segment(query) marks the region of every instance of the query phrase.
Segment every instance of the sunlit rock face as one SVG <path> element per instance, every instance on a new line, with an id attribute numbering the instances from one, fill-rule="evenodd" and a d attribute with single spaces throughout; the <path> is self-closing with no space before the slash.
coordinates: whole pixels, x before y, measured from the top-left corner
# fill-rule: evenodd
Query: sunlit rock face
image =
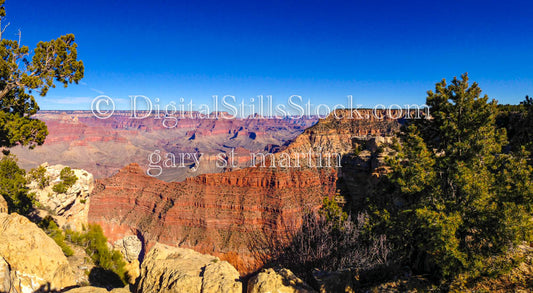
<path id="1" fill-rule="evenodd" d="M 39 289 L 44 290 L 50 289 L 57 290 L 76 285 L 73 272 L 67 260 L 60 247 L 38 227 L 26 218 L 17 214 L 9 214 L 1 213 L 0 219 L 0 292 L 34 292 Z"/>

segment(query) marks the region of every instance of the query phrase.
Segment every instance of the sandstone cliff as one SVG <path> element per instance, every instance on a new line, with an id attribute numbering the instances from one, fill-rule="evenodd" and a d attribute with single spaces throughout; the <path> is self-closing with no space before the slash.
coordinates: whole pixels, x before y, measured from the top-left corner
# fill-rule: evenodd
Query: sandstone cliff
<path id="1" fill-rule="evenodd" d="M 0 214 L 0 292 L 33 292 L 39 289 L 53 289 L 58 290 L 75 285 L 74 276 L 67 260 L 59 246 L 40 229 L 26 218 L 17 214 Z"/>

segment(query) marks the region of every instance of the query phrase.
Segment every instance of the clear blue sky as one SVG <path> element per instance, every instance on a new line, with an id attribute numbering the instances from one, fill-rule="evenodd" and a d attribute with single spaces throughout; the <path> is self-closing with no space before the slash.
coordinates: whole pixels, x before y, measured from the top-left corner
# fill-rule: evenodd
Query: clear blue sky
<path id="1" fill-rule="evenodd" d="M 74 33 L 79 47 L 78 52 L 85 65 L 85 77 L 81 85 L 52 89 L 45 98 L 37 97 L 42 109 L 89 109 L 92 98 L 102 93 L 123 102 L 131 95 L 141 95 L 161 99 L 163 104 L 183 98 L 196 104 L 212 102 L 211 96 L 229 94 L 245 100 L 258 95 L 274 95 L 274 102 L 285 102 L 290 95 L 297 94 L 313 103 L 346 104 L 346 95 L 353 95 L 356 103 L 365 105 L 423 103 L 428 89 L 433 89 L 436 82 L 468 72 L 472 80 L 478 81 L 485 93 L 503 103 L 519 103 L 526 94 L 533 95 L 533 4 L 529 1 L 311 1 L 270 0 L 266 1 L 127 1 L 123 0 L 89 1 L 40 1 L 6 0 L 7 19 L 11 24 L 4 36 L 17 39 L 17 29 L 22 30 L 22 42 L 33 48 L 39 40 L 48 40 L 67 33 Z"/>

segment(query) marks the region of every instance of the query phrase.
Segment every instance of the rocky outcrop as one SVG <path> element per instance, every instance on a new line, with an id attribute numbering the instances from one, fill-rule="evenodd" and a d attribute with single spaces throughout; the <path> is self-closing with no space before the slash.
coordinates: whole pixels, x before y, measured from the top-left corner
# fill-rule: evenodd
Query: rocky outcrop
<path id="1" fill-rule="evenodd" d="M 267 269 L 264 269 L 248 281 L 247 288 L 247 293 L 268 293 L 272 292 L 289 293 L 305 293 L 316 292 L 309 286 L 287 269 L 283 269 L 275 270 L 271 268 Z"/>
<path id="2" fill-rule="evenodd" d="M 61 228 L 69 228 L 74 230 L 81 231 L 83 225 L 87 226 L 88 209 L 90 200 L 89 196 L 94 187 L 94 179 L 92 174 L 82 169 L 72 169 L 78 180 L 68 189 L 66 193 L 58 193 L 53 190 L 53 186 L 60 181 L 60 172 L 66 166 L 58 165 L 48 166 L 48 163 L 41 164 L 47 169 L 45 175 L 49 178 L 50 184 L 44 188 L 39 188 L 38 182 L 33 181 L 28 184 L 31 193 L 35 193 L 35 198 L 43 208 L 51 212 L 52 216 Z"/>
<path id="3" fill-rule="evenodd" d="M 217 292 L 228 293 L 242 293 L 242 284 L 239 279 L 239 272 L 227 262 L 212 256 L 204 255 L 189 249 L 177 248 L 160 244 L 156 244 L 147 255 L 142 264 L 139 285 L 137 289 L 138 293 L 165 292 L 169 292 L 213 293 Z"/>
<path id="4" fill-rule="evenodd" d="M 0 285 L 3 289 L 10 288 L 1 292 L 33 292 L 39 288 L 54 289 L 61 289 L 75 285 L 74 276 L 66 258 L 59 246 L 40 229 L 26 218 L 17 214 L 0 214 Z"/>
<path id="5" fill-rule="evenodd" d="M 3 197 L 3 196 L 0 195 L 0 213 L 8 213 L 8 205 L 6 201 Z"/>

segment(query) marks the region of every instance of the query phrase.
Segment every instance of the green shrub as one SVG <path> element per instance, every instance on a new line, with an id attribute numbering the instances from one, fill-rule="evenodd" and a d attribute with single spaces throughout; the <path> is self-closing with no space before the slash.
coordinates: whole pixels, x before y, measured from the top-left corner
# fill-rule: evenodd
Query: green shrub
<path id="1" fill-rule="evenodd" d="M 57 193 L 66 193 L 68 189 L 68 188 L 63 182 L 59 182 L 53 186 L 52 190 Z"/>
<path id="2" fill-rule="evenodd" d="M 46 169 L 45 167 L 41 165 L 41 166 L 31 169 L 29 173 L 29 180 L 31 181 L 35 181 L 37 182 L 40 189 L 44 189 L 45 187 L 49 186 L 50 182 L 50 178 L 46 174 Z"/>
<path id="3" fill-rule="evenodd" d="M 67 189 L 75 184 L 78 179 L 79 178 L 75 175 L 74 171 L 72 171 L 70 167 L 65 167 L 61 170 L 60 174 L 60 178 L 67 187 Z"/>
<path id="4" fill-rule="evenodd" d="M 125 262 L 120 252 L 114 250 L 110 250 L 107 245 L 107 239 L 104 235 L 101 226 L 92 223 L 85 232 L 78 232 L 70 230 L 66 230 L 66 237 L 72 242 L 85 248 L 86 253 L 89 255 L 95 264 L 105 270 L 111 271 L 118 275 L 125 284 L 127 282 L 127 278 L 125 268 Z"/>
<path id="5" fill-rule="evenodd" d="M 70 187 L 74 185 L 78 179 L 79 178 L 75 175 L 74 171 L 72 171 L 70 167 L 65 167 L 61 170 L 60 175 L 60 179 L 61 181 L 53 186 L 52 190 L 55 192 L 60 193 L 66 193 Z"/>
<path id="6" fill-rule="evenodd" d="M 37 225 L 42 228 L 56 243 L 62 250 L 65 256 L 71 256 L 75 253 L 70 246 L 65 242 L 65 236 L 63 232 L 57 225 L 53 219 L 49 216 L 47 216 Z"/>

